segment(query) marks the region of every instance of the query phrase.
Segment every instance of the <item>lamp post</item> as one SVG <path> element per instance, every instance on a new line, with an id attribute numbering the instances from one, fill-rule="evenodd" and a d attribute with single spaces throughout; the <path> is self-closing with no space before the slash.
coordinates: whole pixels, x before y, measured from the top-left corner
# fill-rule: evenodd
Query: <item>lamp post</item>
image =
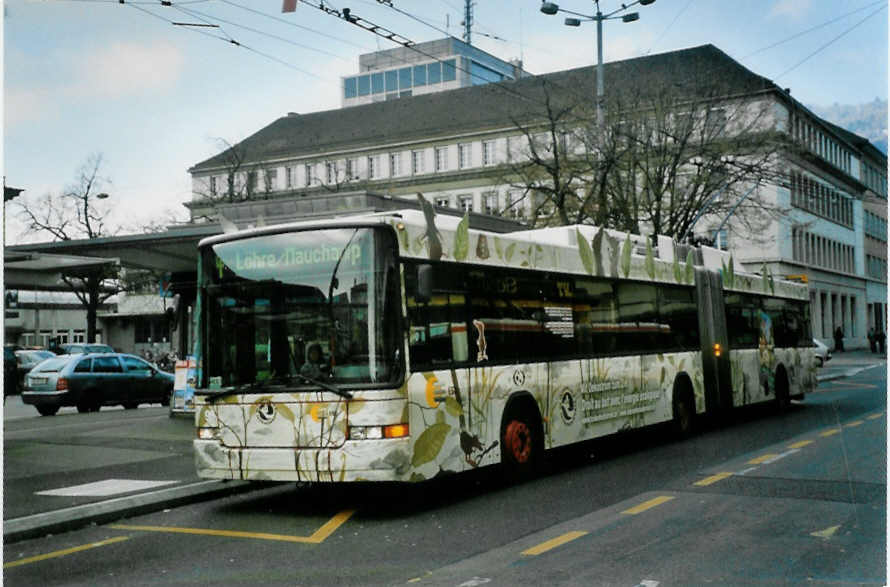
<path id="1" fill-rule="evenodd" d="M 618 14 L 637 4 L 644 6 L 653 4 L 656 0 L 637 0 L 628 4 L 622 4 L 621 7 L 607 14 L 603 14 L 600 9 L 599 0 L 593 0 L 596 6 L 596 15 L 587 15 L 560 8 L 555 2 L 542 2 L 540 10 L 543 14 L 554 15 L 558 12 L 563 12 L 580 18 L 567 17 L 563 23 L 567 26 L 579 27 L 582 21 L 595 21 L 597 25 L 597 85 L 596 89 L 597 95 L 596 104 L 597 120 L 598 126 L 603 126 L 604 122 L 603 104 L 604 92 L 604 79 L 602 29 L 602 21 L 620 18 L 625 24 L 639 19 L 639 13 L 635 12 L 620 15 Z"/>

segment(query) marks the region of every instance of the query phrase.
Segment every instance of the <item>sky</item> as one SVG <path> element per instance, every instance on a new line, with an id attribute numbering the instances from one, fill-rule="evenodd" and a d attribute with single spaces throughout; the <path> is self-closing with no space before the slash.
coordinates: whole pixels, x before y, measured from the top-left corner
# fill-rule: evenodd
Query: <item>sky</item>
<path id="1" fill-rule="evenodd" d="M 358 55 L 397 45 L 301 1 L 295 13 L 282 13 L 282 0 L 173 0 L 171 7 L 147 0 L 5 0 L 3 17 L 3 173 L 6 186 L 26 189 L 20 198 L 29 201 L 49 193 L 60 193 L 75 182 L 80 168 L 92 155 L 102 155 L 103 191 L 111 196 L 99 203 L 110 208 L 112 225 L 124 233 L 138 232 L 148 223 L 188 217 L 182 203 L 192 198 L 188 168 L 221 151 L 223 142 L 236 143 L 290 112 L 304 113 L 339 108 L 341 78 L 358 72 Z M 653 4 L 628 8 L 641 16 L 636 22 L 606 21 L 603 26 L 604 61 L 608 62 L 711 43 L 753 71 L 773 80 L 806 105 L 855 104 L 888 99 L 888 12 L 886 0 L 749 0 L 658 0 Z M 539 0 L 474 0 L 472 44 L 504 60 L 521 58 L 527 71 L 538 74 L 589 65 L 596 62 L 596 24 L 589 21 L 576 28 L 563 25 L 564 15 L 542 15 Z M 334 0 L 323 5 L 351 9 L 352 14 L 417 43 L 463 33 L 463 0 L 377 0 Z M 6 243 L 51 240 L 25 231 L 13 205 L 6 204 Z M 586 14 L 596 11 L 591 0 L 562 0 L 560 8 Z M 622 8 L 619 1 L 600 0 L 603 14 Z M 215 24 L 220 28 L 176 25 L 172 23 Z"/>

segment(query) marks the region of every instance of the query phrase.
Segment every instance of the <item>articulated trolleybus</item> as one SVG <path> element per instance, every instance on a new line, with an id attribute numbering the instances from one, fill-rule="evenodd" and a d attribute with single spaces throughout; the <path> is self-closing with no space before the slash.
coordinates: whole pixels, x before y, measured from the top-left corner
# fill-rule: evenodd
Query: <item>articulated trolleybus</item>
<path id="1" fill-rule="evenodd" d="M 438 215 L 421 197 L 422 209 L 265 227 L 205 239 L 199 246 L 199 378 L 196 394 L 196 468 L 202 478 L 329 482 L 368 481 L 417 481 L 500 463 L 519 476 L 533 470 L 546 449 L 670 421 L 681 435 L 689 432 L 697 418 L 764 401 L 782 406 L 812 390 L 815 380 L 806 285 L 740 272 L 729 255 L 707 248 L 684 249 L 663 236 L 652 247 L 650 239 L 584 225 L 500 234 L 470 229 L 468 219 Z"/>

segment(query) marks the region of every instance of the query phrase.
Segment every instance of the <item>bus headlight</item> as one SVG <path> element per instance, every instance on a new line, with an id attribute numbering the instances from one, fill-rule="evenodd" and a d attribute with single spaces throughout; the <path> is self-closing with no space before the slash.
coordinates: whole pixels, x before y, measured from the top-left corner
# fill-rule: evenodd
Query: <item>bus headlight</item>
<path id="1" fill-rule="evenodd" d="M 409 429 L 408 424 L 397 424 L 382 426 L 349 426 L 349 440 L 362 440 L 402 438 L 409 435 Z"/>
<path id="2" fill-rule="evenodd" d="M 203 440 L 216 440 L 218 437 L 218 433 L 219 429 L 216 427 L 198 427 L 197 430 L 197 438 Z"/>

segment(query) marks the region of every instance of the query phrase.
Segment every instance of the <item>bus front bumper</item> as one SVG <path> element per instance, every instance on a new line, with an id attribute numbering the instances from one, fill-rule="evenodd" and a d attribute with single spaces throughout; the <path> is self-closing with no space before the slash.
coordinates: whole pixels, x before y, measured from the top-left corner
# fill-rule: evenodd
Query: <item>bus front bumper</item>
<path id="1" fill-rule="evenodd" d="M 195 463 L 198 476 L 202 478 L 269 481 L 340 482 L 373 481 L 411 481 L 411 438 L 346 441 L 341 447 L 334 449 L 246 448 L 233 448 L 224 446 L 217 440 L 194 440 Z"/>

